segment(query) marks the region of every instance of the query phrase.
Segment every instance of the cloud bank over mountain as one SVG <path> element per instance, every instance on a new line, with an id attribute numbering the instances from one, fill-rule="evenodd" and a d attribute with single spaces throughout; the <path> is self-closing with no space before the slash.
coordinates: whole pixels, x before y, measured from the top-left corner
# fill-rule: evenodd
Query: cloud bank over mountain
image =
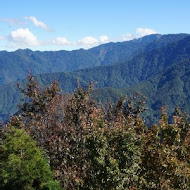
<path id="1" fill-rule="evenodd" d="M 54 28 L 49 27 L 47 23 L 38 18 L 34 16 L 26 16 L 22 19 L 18 18 L 3 18 L 1 21 L 7 24 L 11 28 L 15 28 L 10 31 L 10 33 L 6 35 L 0 34 L 0 42 L 4 45 L 2 45 L 1 50 L 3 50 L 3 46 L 5 50 L 12 51 L 12 50 L 29 48 L 35 50 L 50 49 L 48 50 L 71 49 L 75 49 L 82 48 L 87 49 L 104 43 L 122 41 L 126 41 L 131 40 L 135 38 L 139 38 L 148 35 L 158 33 L 154 29 L 148 28 L 137 28 L 134 34 L 130 33 L 126 33 L 126 34 L 114 37 L 109 37 L 109 35 L 103 34 L 98 36 L 90 35 L 82 36 L 75 40 L 69 40 L 68 36 L 60 35 L 53 38 L 44 38 L 45 34 L 50 32 L 55 34 Z M 38 34 L 41 29 L 42 36 Z M 86 32 L 89 33 L 91 32 Z"/>

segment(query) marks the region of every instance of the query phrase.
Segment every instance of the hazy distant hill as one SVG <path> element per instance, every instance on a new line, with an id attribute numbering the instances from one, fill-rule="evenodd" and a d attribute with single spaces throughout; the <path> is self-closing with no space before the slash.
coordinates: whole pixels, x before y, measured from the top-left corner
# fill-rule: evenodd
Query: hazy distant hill
<path id="1" fill-rule="evenodd" d="M 171 113 L 174 106 L 179 106 L 189 112 L 190 102 L 189 98 L 190 96 L 190 92 L 189 88 L 190 84 L 189 80 L 190 76 L 190 36 L 163 47 L 161 44 L 166 44 L 158 39 L 152 43 L 158 42 L 157 46 L 158 48 L 151 51 L 148 51 L 135 56 L 131 60 L 109 66 L 102 66 L 65 73 L 54 73 L 37 75 L 36 78 L 41 85 L 45 86 L 55 79 L 59 81 L 60 85 L 64 92 L 74 90 L 76 87 L 76 79 L 79 79 L 82 86 L 86 85 L 91 81 L 96 82 L 96 88 L 104 88 L 99 91 L 99 98 L 106 99 L 112 98 L 113 99 L 120 94 L 125 93 L 130 93 L 133 91 L 142 91 L 148 98 L 150 121 L 154 121 L 154 118 L 158 116 L 158 111 L 162 105 L 166 104 Z M 15 83 L 11 83 L 1 88 L 0 101 L 1 118 L 6 119 L 8 115 L 16 112 L 16 105 L 19 101 L 19 93 Z M 149 47 L 151 50 L 151 43 Z"/>
<path id="2" fill-rule="evenodd" d="M 32 51 L 28 49 L 24 50 L 19 50 L 12 52 L 0 51 L 0 86 L 7 84 L 11 82 L 17 81 L 25 78 L 29 69 L 34 75 L 37 74 L 68 71 L 75 71 L 75 70 L 93 67 L 104 65 L 109 65 L 129 60 L 136 55 L 144 52 L 145 51 L 149 51 L 157 48 L 162 47 L 184 38 L 189 34 L 163 35 L 156 34 L 154 35 L 146 36 L 142 38 L 129 41 L 125 42 L 111 43 L 104 44 L 88 50 L 81 49 L 77 50 L 69 51 L 47 51 L 43 52 L 37 51 Z"/>

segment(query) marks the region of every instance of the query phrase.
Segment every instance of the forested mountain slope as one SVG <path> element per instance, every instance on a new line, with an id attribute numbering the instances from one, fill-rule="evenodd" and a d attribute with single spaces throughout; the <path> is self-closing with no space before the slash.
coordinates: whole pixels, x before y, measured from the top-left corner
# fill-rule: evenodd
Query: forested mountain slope
<path id="1" fill-rule="evenodd" d="M 182 39 L 188 36 L 188 34 L 163 35 L 155 34 L 136 39 L 130 41 L 114 43 L 109 43 L 98 46 L 88 50 L 81 49 L 77 50 L 69 51 L 47 51 L 43 52 L 37 51 L 32 51 L 28 49 L 24 50 L 19 50 L 12 52 L 0 51 L 0 86 L 7 84 L 11 82 L 17 81 L 25 78 L 29 69 L 34 75 L 39 74 L 56 72 L 71 71 L 104 65 L 110 65 L 129 60 L 136 55 L 145 52 L 161 47 L 165 46 L 172 43 Z"/>
<path id="2" fill-rule="evenodd" d="M 139 83 L 129 87 L 119 89 L 117 88 L 113 88 L 109 87 L 105 88 L 100 88 L 95 91 L 97 98 L 103 102 L 107 102 L 116 101 L 119 96 L 123 96 L 125 95 L 130 96 L 136 93 L 136 92 L 140 92 L 144 94 L 147 98 L 147 104 L 146 119 L 152 123 L 156 122 L 158 117 L 160 117 L 160 109 L 162 106 L 166 106 L 168 114 L 171 115 L 174 111 L 176 107 L 178 107 L 185 112 L 190 113 L 190 59 L 186 59 L 176 63 L 170 66 L 163 72 L 161 72 L 151 77 L 143 82 Z"/>
<path id="3" fill-rule="evenodd" d="M 36 78 L 40 85 L 44 86 L 51 83 L 54 80 L 58 80 L 63 91 L 64 92 L 71 92 L 76 88 L 78 79 L 82 86 L 86 86 L 90 81 L 94 82 L 96 88 L 101 88 L 110 87 L 119 89 L 120 88 L 129 88 L 134 85 L 138 85 L 132 88 L 136 91 L 141 91 L 147 95 L 149 107 L 156 112 L 150 114 L 154 117 L 157 117 L 159 108 L 167 101 L 170 111 L 171 111 L 174 106 L 179 106 L 185 109 L 189 104 L 189 87 L 188 79 L 189 75 L 190 45 L 190 37 L 187 37 L 182 40 L 178 41 L 167 46 L 143 53 L 136 56 L 129 61 L 109 66 L 101 66 L 93 68 L 84 69 L 67 73 L 54 73 L 37 75 Z M 11 83 L 1 88 L 0 101 L 1 118 L 6 119 L 8 115 L 16 111 L 16 106 L 18 103 L 20 95 L 15 83 Z M 172 73 L 177 73 L 180 72 L 184 72 L 184 75 L 181 79 L 182 73 L 178 78 L 170 80 L 171 76 L 179 76 L 176 74 L 172 75 Z M 173 91 L 181 94 L 181 96 L 173 94 Z M 182 83 L 185 89 L 181 87 Z M 184 102 L 179 104 L 176 102 Z M 176 88 L 176 90 L 169 90 Z M 181 91 L 177 88 L 183 89 Z M 185 90 L 186 94 L 183 94 Z"/>

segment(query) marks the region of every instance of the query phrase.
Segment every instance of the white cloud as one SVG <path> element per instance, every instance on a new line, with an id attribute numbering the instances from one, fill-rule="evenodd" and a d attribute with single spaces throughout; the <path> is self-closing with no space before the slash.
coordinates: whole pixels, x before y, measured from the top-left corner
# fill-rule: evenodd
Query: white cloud
<path id="1" fill-rule="evenodd" d="M 98 39 L 95 38 L 91 36 L 87 36 L 83 38 L 79 40 L 78 40 L 77 44 L 79 45 L 90 46 L 95 45 L 99 43 Z"/>
<path id="2" fill-rule="evenodd" d="M 127 34 L 123 35 L 123 39 L 122 37 L 123 41 L 128 41 L 134 39 L 134 35 L 133 35 L 129 33 L 128 32 Z"/>
<path id="3" fill-rule="evenodd" d="M 52 40 L 52 43 L 55 45 L 61 46 L 64 45 L 68 45 L 72 43 L 70 42 L 64 37 L 58 37 L 54 40 Z"/>
<path id="4" fill-rule="evenodd" d="M 151 35 L 149 34 L 154 34 L 158 33 L 154 30 L 149 28 L 137 28 L 136 30 L 136 34 L 137 34 L 142 37 L 142 36 Z"/>
<path id="5" fill-rule="evenodd" d="M 103 35 L 99 37 L 99 42 L 101 43 L 105 43 L 109 41 L 109 37 L 104 35 Z"/>
<path id="6" fill-rule="evenodd" d="M 0 35 L 0 40 L 4 40 L 6 38 L 4 36 Z"/>
<path id="7" fill-rule="evenodd" d="M 11 32 L 10 37 L 11 38 L 9 38 L 12 43 L 12 45 L 10 46 L 17 48 L 25 48 L 33 46 L 35 46 L 39 45 L 39 43 L 35 35 L 27 28 L 25 29 L 21 28 Z"/>
<path id="8" fill-rule="evenodd" d="M 105 35 L 103 35 L 98 38 L 93 37 L 91 36 L 87 36 L 77 41 L 72 43 L 73 45 L 77 46 L 81 46 L 85 48 L 89 48 L 103 43 L 107 43 L 109 41 L 109 37 Z"/>
<path id="9" fill-rule="evenodd" d="M 45 44 L 57 46 L 66 46 L 66 45 L 71 47 L 75 47 L 90 48 L 97 45 L 108 42 L 109 40 L 108 36 L 103 35 L 98 38 L 97 38 L 90 36 L 83 37 L 83 38 L 76 41 L 70 41 L 66 39 L 68 38 L 62 37 L 57 37 L 56 39 L 52 40 L 48 41 L 50 42 L 43 43 Z"/>
<path id="10" fill-rule="evenodd" d="M 39 27 L 47 31 L 51 31 L 51 30 L 44 22 L 37 20 L 37 18 L 33 16 L 29 16 L 31 17 L 25 17 L 26 20 L 28 20 L 32 21 L 35 26 L 38 27 Z"/>
<path id="11" fill-rule="evenodd" d="M 142 36 L 158 33 L 154 30 L 149 28 L 137 28 L 135 33 L 134 34 L 130 33 L 127 33 L 122 36 L 119 37 L 114 39 L 115 38 L 109 39 L 110 38 L 106 35 L 102 35 L 98 37 L 88 36 L 86 36 L 81 39 L 74 41 L 70 41 L 65 37 L 55 37 L 55 39 L 47 39 L 43 41 L 43 40 L 38 41 L 37 37 L 27 28 L 19 28 L 19 29 L 12 31 L 8 36 L 1 34 L 0 37 L 0 42 L 2 43 L 7 42 L 7 47 L 11 49 L 23 48 L 42 49 L 46 48 L 45 49 L 49 48 L 51 51 L 51 47 L 53 49 L 57 48 L 58 49 L 62 48 L 66 49 L 85 48 L 91 48 L 98 45 L 112 41 L 113 42 L 123 41 L 134 40 L 132 39 L 137 38 L 144 37 Z M 35 22 L 34 22 L 36 26 L 46 28 L 48 26 L 41 24 L 43 23 L 39 21 L 34 19 Z"/>
<path id="12" fill-rule="evenodd" d="M 3 18 L 2 21 L 6 22 L 10 25 L 8 26 L 17 26 L 26 24 L 23 20 L 14 18 Z"/>
<path id="13" fill-rule="evenodd" d="M 135 38 L 140 38 L 144 36 L 154 34 L 155 34 L 159 33 L 154 30 L 149 28 L 137 28 L 136 31 L 136 33 L 134 34 L 129 33 L 125 34 L 122 36 L 122 40 L 125 41 L 133 40 Z"/>

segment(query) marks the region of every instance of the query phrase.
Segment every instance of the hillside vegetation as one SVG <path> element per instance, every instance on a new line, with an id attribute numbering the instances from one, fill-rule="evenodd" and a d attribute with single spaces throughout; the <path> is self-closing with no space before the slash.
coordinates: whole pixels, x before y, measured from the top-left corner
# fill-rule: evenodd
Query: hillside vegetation
<path id="1" fill-rule="evenodd" d="M 13 52 L 0 51 L 0 86 L 16 81 L 26 78 L 29 69 L 34 75 L 39 74 L 56 72 L 71 71 L 86 68 L 94 67 L 104 65 L 109 65 L 118 63 L 124 61 L 129 60 L 137 54 L 170 44 L 174 42 L 184 38 L 188 36 L 188 34 L 179 34 L 177 35 L 170 35 L 166 36 L 156 35 L 152 35 L 137 39 L 125 42 L 114 43 L 110 43 L 106 44 L 87 50 L 82 49 L 70 51 L 47 51 L 43 52 L 37 51 L 32 51 L 28 49 L 24 50 L 18 50 Z"/>
<path id="2" fill-rule="evenodd" d="M 169 122 L 165 107 L 162 108 L 159 124 L 148 128 L 144 123 L 141 117 L 145 109 L 145 97 L 139 93 L 129 98 L 121 98 L 113 105 L 103 106 L 95 103 L 95 99 L 89 98 L 93 87 L 90 83 L 86 89 L 79 87 L 71 95 L 61 95 L 57 82 L 55 81 L 49 86 L 43 89 L 40 88 L 32 76 L 29 75 L 25 88 L 19 87 L 25 97 L 20 107 L 20 113 L 16 116 L 11 118 L 9 122 L 3 129 L 3 133 L 1 133 L 2 144 L 1 149 L 1 156 L 3 173 L 0 174 L 1 189 L 17 190 L 28 189 L 63 189 L 68 190 L 83 189 L 133 190 L 131 189 L 145 190 L 154 189 L 152 190 L 172 189 L 179 190 L 183 189 L 188 190 L 190 185 L 190 124 L 186 115 L 178 109 L 175 110 L 172 123 Z M 45 162 L 40 153 L 39 148 L 48 161 L 48 165 L 43 165 Z M 38 169 L 39 165 L 44 166 L 40 172 L 40 174 Z M 51 171 L 55 179 L 51 179 Z M 52 169 L 49 173 L 49 167 Z M 36 179 L 37 175 L 41 176 Z"/>
<path id="3" fill-rule="evenodd" d="M 72 92 L 77 86 L 77 82 L 78 80 L 81 86 L 87 86 L 89 82 L 95 83 L 95 86 L 100 95 L 97 92 L 97 99 L 102 101 L 107 100 L 116 100 L 119 94 L 131 94 L 137 91 L 144 93 L 148 99 L 148 109 L 147 114 L 148 122 L 155 123 L 159 116 L 159 110 L 162 105 L 167 105 L 169 115 L 174 111 L 175 106 L 178 106 L 189 113 L 189 96 L 190 98 L 189 89 L 189 78 L 190 42 L 190 37 L 188 36 L 183 39 L 168 45 L 164 46 L 173 40 L 175 35 L 169 35 L 167 36 L 157 37 L 157 39 L 151 42 L 147 47 L 150 50 L 137 55 L 127 61 L 108 66 L 102 66 L 84 69 L 66 73 L 64 72 L 44 74 L 34 76 L 41 86 L 45 86 L 49 84 L 54 80 L 59 81 L 62 92 Z M 15 106 L 19 103 L 19 98 L 21 94 L 17 88 L 16 83 L 11 83 L 2 87 L 1 88 L 0 101 L 1 119 L 4 120 L 8 119 L 9 115 L 14 113 L 19 109 Z M 105 92 L 111 88 L 113 89 L 108 93 Z M 177 36 L 176 40 L 183 35 Z M 157 49 L 153 49 L 152 47 L 157 47 Z M 26 80 L 21 83 L 26 83 Z M 146 39 L 147 38 L 143 38 L 142 41 Z M 105 94 L 101 95 L 103 91 Z M 95 51 L 96 48 L 91 50 Z M 101 90 L 97 89 L 101 88 Z"/>

